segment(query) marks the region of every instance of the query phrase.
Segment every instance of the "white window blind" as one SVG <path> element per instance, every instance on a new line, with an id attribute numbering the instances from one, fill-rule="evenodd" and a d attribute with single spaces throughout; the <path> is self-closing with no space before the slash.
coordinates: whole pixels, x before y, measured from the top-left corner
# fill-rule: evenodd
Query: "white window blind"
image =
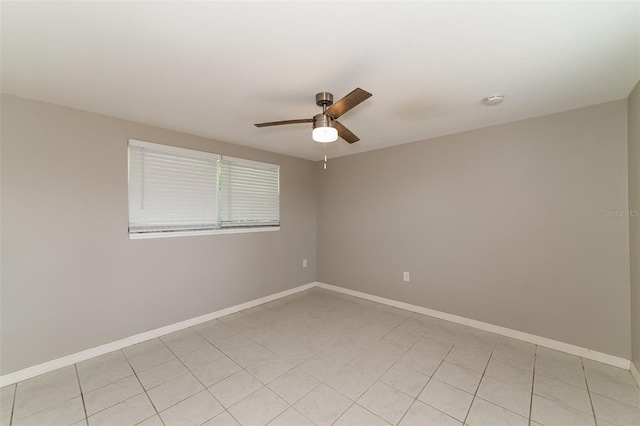
<path id="1" fill-rule="evenodd" d="M 275 226 L 280 225 L 279 208 L 279 166 L 271 164 L 257 162 L 224 156 L 220 164 L 220 218 L 222 227 Z"/>
<path id="2" fill-rule="evenodd" d="M 129 140 L 129 233 L 140 233 L 212 229 L 218 227 L 217 182 L 219 155 L 138 141 Z"/>

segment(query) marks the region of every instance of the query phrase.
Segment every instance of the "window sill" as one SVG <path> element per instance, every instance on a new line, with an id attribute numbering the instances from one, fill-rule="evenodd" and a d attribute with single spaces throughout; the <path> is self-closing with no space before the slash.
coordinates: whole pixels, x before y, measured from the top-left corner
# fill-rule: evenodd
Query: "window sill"
<path id="1" fill-rule="evenodd" d="M 246 233 L 279 231 L 281 226 L 272 226 L 270 227 L 261 227 L 239 228 L 214 229 L 210 230 L 190 231 L 162 232 L 136 233 L 129 233 L 129 239 L 132 240 L 144 239 L 163 238 L 194 236 L 214 235 L 223 234 L 231 234 Z"/>

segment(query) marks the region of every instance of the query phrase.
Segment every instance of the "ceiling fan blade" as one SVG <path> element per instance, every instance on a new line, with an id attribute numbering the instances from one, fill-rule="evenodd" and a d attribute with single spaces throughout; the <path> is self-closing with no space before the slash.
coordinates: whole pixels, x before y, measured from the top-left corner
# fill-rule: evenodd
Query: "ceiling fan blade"
<path id="1" fill-rule="evenodd" d="M 290 124 L 307 123 L 313 123 L 314 120 L 312 118 L 310 119 L 300 119 L 270 122 L 261 123 L 253 124 L 257 127 L 264 127 L 282 125 Z"/>
<path id="2" fill-rule="evenodd" d="M 354 143 L 360 140 L 359 138 L 343 125 L 340 123 L 334 120 L 332 123 L 334 127 L 338 130 L 338 135 L 343 139 L 350 144 Z"/>
<path id="3" fill-rule="evenodd" d="M 372 96 L 372 94 L 360 88 L 357 88 L 335 103 L 326 110 L 326 115 L 336 119 L 367 99 Z"/>

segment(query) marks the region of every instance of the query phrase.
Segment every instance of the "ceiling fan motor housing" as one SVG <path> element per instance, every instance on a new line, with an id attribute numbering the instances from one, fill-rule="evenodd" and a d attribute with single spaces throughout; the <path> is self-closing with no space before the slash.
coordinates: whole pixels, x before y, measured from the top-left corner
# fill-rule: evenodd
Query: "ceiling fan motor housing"
<path id="1" fill-rule="evenodd" d="M 321 92 L 316 94 L 316 104 L 319 106 L 331 106 L 333 103 L 333 96 L 331 93 L 325 92 Z"/>
<path id="2" fill-rule="evenodd" d="M 334 127 L 332 124 L 332 119 L 326 115 L 324 114 L 318 114 L 314 116 L 313 121 L 313 128 L 324 127 Z"/>

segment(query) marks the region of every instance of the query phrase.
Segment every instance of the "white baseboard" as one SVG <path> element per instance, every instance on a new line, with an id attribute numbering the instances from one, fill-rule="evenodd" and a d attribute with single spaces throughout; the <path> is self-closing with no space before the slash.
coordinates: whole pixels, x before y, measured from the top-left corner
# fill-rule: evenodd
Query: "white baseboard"
<path id="1" fill-rule="evenodd" d="M 483 322 L 447 313 L 369 294 L 353 290 L 324 283 L 318 283 L 317 286 L 323 288 L 335 291 L 406 310 L 454 322 L 510 337 L 582 357 L 628 370 L 632 364 L 629 360 L 563 342 Z"/>
<path id="2" fill-rule="evenodd" d="M 315 287 L 318 283 L 312 282 L 307 284 L 237 305 L 163 327 L 145 332 L 116 341 L 59 358 L 11 373 L 0 376 L 0 388 L 67 366 L 101 355 L 170 333 L 256 306 L 302 291 Z"/>
<path id="3" fill-rule="evenodd" d="M 634 379 L 639 387 L 640 387 L 640 373 L 633 362 L 631 362 L 630 365 L 630 371 Z"/>

